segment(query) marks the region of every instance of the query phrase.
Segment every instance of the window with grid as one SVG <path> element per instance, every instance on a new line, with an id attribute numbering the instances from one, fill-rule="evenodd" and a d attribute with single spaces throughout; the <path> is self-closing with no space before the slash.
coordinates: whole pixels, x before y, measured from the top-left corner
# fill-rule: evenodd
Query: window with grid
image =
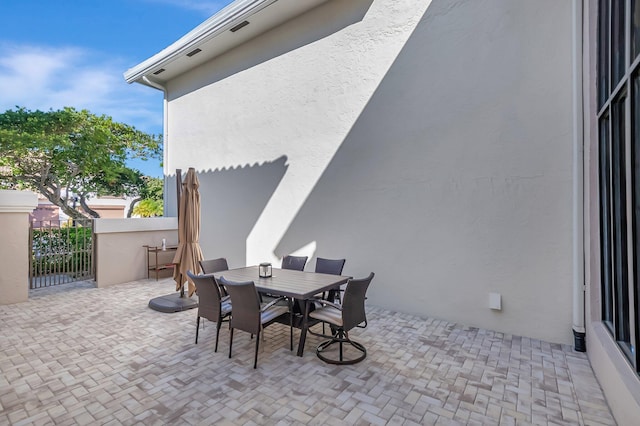
<path id="1" fill-rule="evenodd" d="M 640 0 L 598 0 L 598 11 L 597 95 L 598 101 L 600 234 L 602 320 L 637 372 L 640 372 L 640 357 L 636 348 L 640 342 L 640 316 L 639 311 L 640 287 Z"/>

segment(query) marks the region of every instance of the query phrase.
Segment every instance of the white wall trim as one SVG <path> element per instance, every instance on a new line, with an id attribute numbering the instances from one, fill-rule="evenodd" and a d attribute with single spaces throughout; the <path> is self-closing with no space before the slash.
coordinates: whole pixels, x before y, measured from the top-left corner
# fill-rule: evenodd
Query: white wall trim
<path id="1" fill-rule="evenodd" d="M 120 233 L 127 232 L 161 231 L 166 230 L 178 230 L 178 221 L 177 217 L 161 217 L 159 218 L 136 218 L 114 219 L 107 218 L 103 219 L 95 219 L 94 228 L 94 232 L 97 234 Z"/>
<path id="2" fill-rule="evenodd" d="M 30 191 L 0 190 L 0 213 L 30 213 L 37 207 L 38 203 L 37 195 Z"/>

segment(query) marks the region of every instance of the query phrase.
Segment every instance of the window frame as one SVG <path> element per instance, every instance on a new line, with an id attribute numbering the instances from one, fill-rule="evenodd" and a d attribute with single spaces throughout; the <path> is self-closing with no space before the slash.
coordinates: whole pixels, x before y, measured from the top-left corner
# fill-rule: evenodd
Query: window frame
<path id="1" fill-rule="evenodd" d="M 597 65 L 597 99 L 599 110 L 597 114 L 598 142 L 598 169 L 600 256 L 601 319 L 637 373 L 640 374 L 640 357 L 636 350 L 640 342 L 640 316 L 638 308 L 640 304 L 640 222 L 640 0 L 598 0 Z"/>

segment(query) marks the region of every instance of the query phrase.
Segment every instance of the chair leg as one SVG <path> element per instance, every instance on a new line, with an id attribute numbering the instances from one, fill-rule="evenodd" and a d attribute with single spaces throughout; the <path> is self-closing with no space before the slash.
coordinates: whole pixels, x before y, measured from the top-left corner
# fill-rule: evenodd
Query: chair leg
<path id="1" fill-rule="evenodd" d="M 258 368 L 257 367 L 257 363 L 259 346 L 260 337 L 260 333 L 259 331 L 256 337 L 255 357 L 254 362 L 254 369 Z"/>
<path id="2" fill-rule="evenodd" d="M 232 350 L 233 333 L 234 329 L 232 328 L 230 328 L 230 336 L 229 353 L 229 358 L 231 358 Z"/>
<path id="3" fill-rule="evenodd" d="M 336 332 L 331 339 L 324 341 L 317 346 L 316 355 L 323 361 L 332 364 L 348 365 L 357 363 L 366 358 L 366 348 L 361 344 L 350 339 L 348 333 L 341 329 L 337 329 Z M 352 359 L 344 360 L 343 347 L 344 344 L 348 344 L 359 352 L 360 352 L 360 355 Z M 328 358 L 325 354 L 325 350 L 337 342 L 339 346 L 339 354 L 338 359 Z"/>
<path id="4" fill-rule="evenodd" d="M 199 343 L 198 342 L 198 336 L 199 330 L 200 318 L 198 315 L 197 319 L 196 334 L 195 340 L 195 344 Z"/>
<path id="5" fill-rule="evenodd" d="M 216 325 L 216 339 L 214 352 L 217 352 L 218 346 L 218 342 L 221 325 L 221 319 L 219 319 Z"/>

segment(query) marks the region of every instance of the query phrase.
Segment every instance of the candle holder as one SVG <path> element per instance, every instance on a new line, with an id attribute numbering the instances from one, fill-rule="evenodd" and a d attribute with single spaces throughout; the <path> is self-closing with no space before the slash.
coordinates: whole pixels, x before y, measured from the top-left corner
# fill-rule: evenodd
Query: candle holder
<path id="1" fill-rule="evenodd" d="M 270 263 L 264 262 L 266 263 L 261 263 L 259 266 L 259 277 L 261 278 L 265 278 L 272 277 L 272 267 L 271 263 Z"/>

